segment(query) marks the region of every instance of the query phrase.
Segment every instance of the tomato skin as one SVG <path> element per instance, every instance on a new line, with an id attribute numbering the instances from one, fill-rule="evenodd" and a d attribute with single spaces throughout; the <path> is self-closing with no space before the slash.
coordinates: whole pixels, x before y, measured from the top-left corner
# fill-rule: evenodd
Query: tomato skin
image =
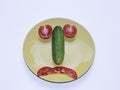
<path id="1" fill-rule="evenodd" d="M 77 29 L 74 25 L 66 24 L 65 24 L 63 28 L 64 35 L 68 38 L 72 38 L 76 35 L 77 31 Z"/>
<path id="2" fill-rule="evenodd" d="M 60 74 L 66 74 L 74 79 L 77 79 L 77 73 L 72 69 L 65 67 L 61 66 L 57 66 L 53 68 L 46 66 L 44 67 L 42 67 L 42 68 L 38 70 L 37 75 L 38 76 L 45 76 L 46 75 L 59 73 Z"/>
<path id="3" fill-rule="evenodd" d="M 40 26 L 38 32 L 39 36 L 43 39 L 49 39 L 52 35 L 52 27 L 50 25 L 46 25 L 44 26 Z"/>

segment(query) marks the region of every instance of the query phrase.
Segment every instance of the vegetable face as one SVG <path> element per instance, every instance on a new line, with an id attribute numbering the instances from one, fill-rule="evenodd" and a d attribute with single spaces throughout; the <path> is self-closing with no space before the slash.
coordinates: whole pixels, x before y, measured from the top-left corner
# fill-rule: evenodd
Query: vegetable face
<path id="1" fill-rule="evenodd" d="M 75 36 L 77 32 L 77 30 L 75 26 L 68 24 L 66 24 L 63 28 L 63 30 L 61 26 L 55 26 L 54 30 L 52 32 L 52 27 L 50 25 L 40 26 L 39 30 L 38 31 L 39 36 L 43 39 L 47 39 L 51 37 L 52 35 L 52 57 L 55 64 L 59 65 L 63 62 L 64 56 L 64 35 L 69 38 L 71 38 Z M 38 77 L 40 76 L 44 76 L 46 75 L 59 73 L 60 74 L 66 74 L 74 79 L 77 79 L 77 73 L 72 69 L 65 67 L 61 66 L 53 67 L 53 68 L 46 66 L 45 66 L 41 68 L 37 71 L 37 75 Z"/>

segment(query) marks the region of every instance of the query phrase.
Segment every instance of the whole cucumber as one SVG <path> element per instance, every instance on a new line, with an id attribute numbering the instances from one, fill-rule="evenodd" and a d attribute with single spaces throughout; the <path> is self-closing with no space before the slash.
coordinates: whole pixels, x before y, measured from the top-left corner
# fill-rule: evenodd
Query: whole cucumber
<path id="1" fill-rule="evenodd" d="M 64 34 L 62 29 L 61 26 L 55 26 L 55 27 L 52 33 L 52 55 L 54 63 L 58 65 L 62 63 L 64 58 Z"/>

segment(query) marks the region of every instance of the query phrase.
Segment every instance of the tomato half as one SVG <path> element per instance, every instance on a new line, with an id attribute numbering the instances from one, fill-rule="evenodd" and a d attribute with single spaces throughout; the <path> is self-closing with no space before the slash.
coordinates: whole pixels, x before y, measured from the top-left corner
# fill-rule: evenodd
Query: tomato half
<path id="1" fill-rule="evenodd" d="M 77 29 L 74 25 L 66 24 L 65 26 L 64 24 L 63 31 L 65 36 L 69 38 L 73 38 L 76 34 L 77 33 Z"/>
<path id="2" fill-rule="evenodd" d="M 52 33 L 52 27 L 50 25 L 46 25 L 44 26 L 40 26 L 38 32 L 39 36 L 43 39 L 47 39 L 51 37 Z"/>
<path id="3" fill-rule="evenodd" d="M 59 73 L 60 74 L 66 74 L 74 79 L 77 79 L 77 73 L 72 69 L 65 67 L 62 66 L 58 66 L 53 68 L 49 67 L 42 67 L 42 68 L 38 70 L 37 75 L 38 76 L 42 76 L 46 75 Z"/>

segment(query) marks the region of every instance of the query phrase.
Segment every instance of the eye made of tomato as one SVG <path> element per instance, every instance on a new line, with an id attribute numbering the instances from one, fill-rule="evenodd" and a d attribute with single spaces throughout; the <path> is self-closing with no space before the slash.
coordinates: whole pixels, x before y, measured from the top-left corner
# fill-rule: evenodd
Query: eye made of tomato
<path id="1" fill-rule="evenodd" d="M 65 24 L 63 28 L 64 35 L 68 38 L 72 38 L 76 35 L 77 31 L 77 29 L 74 25 L 66 24 Z"/>
<path id="2" fill-rule="evenodd" d="M 46 25 L 44 26 L 40 26 L 38 32 L 39 36 L 43 39 L 49 39 L 52 35 L 52 27 L 50 25 Z"/>

